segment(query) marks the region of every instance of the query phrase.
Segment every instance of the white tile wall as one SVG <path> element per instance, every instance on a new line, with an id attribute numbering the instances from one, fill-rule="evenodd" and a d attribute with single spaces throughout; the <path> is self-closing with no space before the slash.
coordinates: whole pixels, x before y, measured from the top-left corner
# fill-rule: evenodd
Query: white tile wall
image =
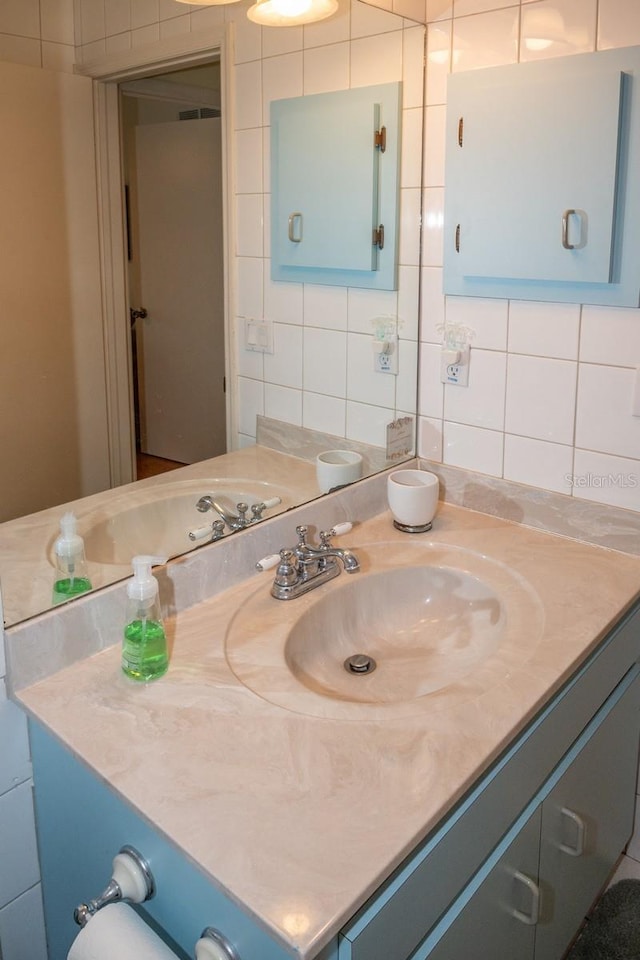
<path id="1" fill-rule="evenodd" d="M 512 301 L 509 305 L 509 350 L 514 353 L 574 360 L 578 358 L 578 346 L 580 327 L 580 307 L 576 304 L 566 304 L 544 303 L 532 301 Z"/>
<path id="2" fill-rule="evenodd" d="M 314 328 L 305 328 L 305 345 L 303 367 L 303 381 L 304 389 L 319 394 L 342 398 L 346 398 L 347 382 L 347 334 L 339 331 Z"/>
<path id="3" fill-rule="evenodd" d="M 264 354 L 264 375 L 267 382 L 300 390 L 302 386 L 303 328 L 299 326 L 290 324 L 274 323 L 273 327 L 274 339 L 274 352 Z"/>
<path id="4" fill-rule="evenodd" d="M 494 317 L 491 302 L 449 297 L 445 305 L 441 292 L 443 188 L 434 183 L 442 160 L 442 137 L 433 108 L 446 102 L 446 77 L 449 72 L 640 43 L 640 4 L 633 0 L 454 0 L 426 0 L 428 18 L 425 145 L 424 220 L 421 313 L 420 449 L 423 455 L 577 497 L 640 510 L 640 440 L 640 418 L 631 415 L 631 399 L 636 367 L 640 366 L 640 310 L 517 301 L 497 303 Z M 463 323 L 473 329 L 469 388 L 447 387 L 442 426 L 439 419 L 436 345 L 442 341 L 438 326 L 446 321 Z M 496 420 L 500 388 L 474 360 L 479 348 L 507 351 L 507 375 L 503 428 Z M 438 453 L 440 434 L 444 437 L 442 452 Z M 491 426 L 496 432 L 476 429 Z"/>
<path id="5" fill-rule="evenodd" d="M 597 0 L 539 0 L 523 7 L 521 25 L 520 60 L 527 61 L 592 51 L 595 46 Z"/>
<path id="6" fill-rule="evenodd" d="M 640 44 L 640 5 L 631 0 L 599 0 L 598 9 L 598 49 L 605 49 Z"/>
<path id="7" fill-rule="evenodd" d="M 577 363 L 570 361 L 510 354 L 508 361 L 508 378 L 507 383 L 505 429 L 509 433 L 567 444 L 572 444 L 574 425 L 574 401 L 576 389 Z"/>
<path id="8" fill-rule="evenodd" d="M 346 436 L 346 400 L 315 393 L 305 390 L 303 397 L 303 426 L 309 429 L 319 431 L 338 436 Z"/>
<path id="9" fill-rule="evenodd" d="M 445 421 L 443 431 L 443 463 L 483 473 L 500 476 L 502 472 L 503 450 L 503 436 L 500 432 L 452 422 Z"/>
<path id="10" fill-rule="evenodd" d="M 640 417 L 631 416 L 632 399 L 636 376 L 635 370 L 625 368 L 592 364 L 580 364 L 576 421 L 576 446 L 582 448 L 623 457 L 638 457 L 640 450 Z"/>
<path id="11" fill-rule="evenodd" d="M 74 21 L 73 0 L 3 0 L 0 4 L 0 60 L 72 73 L 75 60 L 74 41 Z"/>
<path id="12" fill-rule="evenodd" d="M 349 292 L 347 288 L 342 288 L 311 284 L 304 284 L 304 302 L 303 313 L 305 326 L 346 331 L 348 323 L 348 298 Z"/>

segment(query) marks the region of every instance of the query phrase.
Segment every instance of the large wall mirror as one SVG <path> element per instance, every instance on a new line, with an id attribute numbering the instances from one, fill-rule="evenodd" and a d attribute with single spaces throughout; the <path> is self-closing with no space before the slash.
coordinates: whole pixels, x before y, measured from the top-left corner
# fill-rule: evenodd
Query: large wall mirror
<path id="1" fill-rule="evenodd" d="M 6 625 L 18 622 L 52 607 L 55 570 L 54 545 L 63 513 L 72 509 L 85 542 L 90 581 L 94 589 L 128 576 L 135 553 L 179 555 L 222 535 L 242 532 L 237 503 L 248 503 L 247 518 L 272 515 L 322 495 L 314 461 L 321 450 L 345 450 L 362 457 L 362 477 L 389 465 L 389 424 L 416 419 L 424 27 L 355 0 L 339 12 L 337 22 L 305 26 L 306 63 L 287 31 L 243 25 L 231 47 L 229 26 L 196 31 L 84 63 L 83 76 L 39 77 L 44 72 L 2 63 L 2 80 L 16 92 L 7 141 L 14 146 L 0 171 L 8 195 L 19 192 L 13 176 L 48 177 L 32 204 L 15 200 L 24 222 L 0 239 L 11 254 L 0 269 L 7 306 L 15 320 L 3 405 L 6 412 L 0 506 L 0 572 Z M 321 284 L 274 282 L 269 276 L 269 101 L 323 91 L 324 81 L 338 89 L 380 82 L 403 80 L 398 289 L 380 292 Z M 398 375 L 375 372 L 375 340 L 391 332 L 398 334 Z M 344 64 L 328 82 L 322 55 L 333 37 L 344 41 Z M 36 101 L 50 145 L 27 134 L 25 116 L 33 117 Z M 382 61 L 362 55 L 370 36 L 395 54 Z M 216 510 L 196 511 L 196 504 L 206 494 L 229 514 L 221 530 Z M 32 171 L 24 167 L 29 154 L 43 157 Z"/>

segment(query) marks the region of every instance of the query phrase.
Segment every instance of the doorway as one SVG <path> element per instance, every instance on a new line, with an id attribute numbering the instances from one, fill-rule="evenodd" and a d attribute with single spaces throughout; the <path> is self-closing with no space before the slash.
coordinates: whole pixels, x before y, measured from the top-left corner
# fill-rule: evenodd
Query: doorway
<path id="1" fill-rule="evenodd" d="M 122 163 L 125 193 L 128 299 L 131 334 L 132 421 L 135 431 L 136 478 L 142 478 L 226 453 L 225 330 L 223 222 L 222 132 L 219 61 L 120 84 Z"/>

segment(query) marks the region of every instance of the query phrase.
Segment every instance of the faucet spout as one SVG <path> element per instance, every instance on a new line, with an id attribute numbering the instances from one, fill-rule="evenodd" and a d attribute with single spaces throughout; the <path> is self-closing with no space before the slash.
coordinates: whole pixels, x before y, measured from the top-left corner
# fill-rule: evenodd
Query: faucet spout
<path id="1" fill-rule="evenodd" d="M 358 571 L 360 567 L 359 562 L 355 554 L 351 550 L 334 547 L 326 547 L 314 548 L 306 545 L 306 550 L 303 555 L 298 554 L 299 558 L 304 562 L 308 560 L 316 560 L 319 558 L 333 558 L 341 562 L 345 572 L 349 573 L 353 573 Z"/>
<path id="2" fill-rule="evenodd" d="M 298 542 L 294 548 L 280 550 L 280 558 L 271 592 L 275 599 L 293 599 L 339 575 L 342 569 L 350 574 L 358 571 L 360 566 L 357 556 L 349 550 L 335 547 L 330 543 L 331 536 L 338 532 L 347 532 L 351 527 L 351 523 L 341 525 L 341 529 L 320 533 L 320 546 L 312 546 L 307 543 L 307 527 L 297 526 Z"/>
<path id="3" fill-rule="evenodd" d="M 246 515 L 248 508 L 247 504 L 241 503 L 237 504 L 238 514 L 234 513 L 210 495 L 205 495 L 198 500 L 196 507 L 199 512 L 206 512 L 212 508 L 218 514 L 231 530 L 241 529 L 247 525 Z"/>

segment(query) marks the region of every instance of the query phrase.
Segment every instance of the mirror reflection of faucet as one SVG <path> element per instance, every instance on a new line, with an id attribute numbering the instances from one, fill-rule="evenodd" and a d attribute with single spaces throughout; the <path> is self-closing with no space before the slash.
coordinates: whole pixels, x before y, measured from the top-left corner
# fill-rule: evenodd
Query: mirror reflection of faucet
<path id="1" fill-rule="evenodd" d="M 220 519 L 189 531 L 188 536 L 191 541 L 197 541 L 210 536 L 213 541 L 222 538 L 226 526 L 232 531 L 236 531 L 261 520 L 264 511 L 278 505 L 282 502 L 280 497 L 274 497 L 252 504 L 250 508 L 246 502 L 237 502 L 236 507 L 236 513 L 219 500 L 208 494 L 200 498 L 196 504 L 196 509 L 203 513 L 212 510 L 219 515 Z M 251 517 L 246 515 L 251 509 Z"/>

